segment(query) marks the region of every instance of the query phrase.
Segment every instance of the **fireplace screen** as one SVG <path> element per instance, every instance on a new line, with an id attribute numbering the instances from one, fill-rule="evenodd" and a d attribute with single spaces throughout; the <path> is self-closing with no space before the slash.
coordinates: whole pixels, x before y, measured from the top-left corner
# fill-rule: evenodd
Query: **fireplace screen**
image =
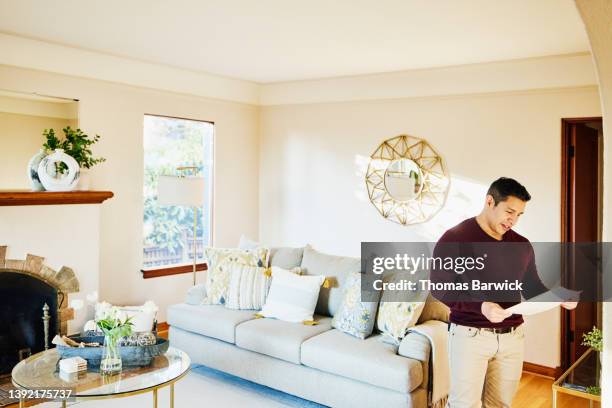
<path id="1" fill-rule="evenodd" d="M 58 332 L 58 290 L 34 277 L 23 274 L 8 272 L 2 272 L 0 276 L 0 375 L 10 373 L 15 364 L 22 359 L 45 349 L 45 333 L 43 317 L 43 307 L 47 303 L 49 311 L 48 336 L 51 337 Z M 50 343 L 50 338 L 46 339 Z"/>

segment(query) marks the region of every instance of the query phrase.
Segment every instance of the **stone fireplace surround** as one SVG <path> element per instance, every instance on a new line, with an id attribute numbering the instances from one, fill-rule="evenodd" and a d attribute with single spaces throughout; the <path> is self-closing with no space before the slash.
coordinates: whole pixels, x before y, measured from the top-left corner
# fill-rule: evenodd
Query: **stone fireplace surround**
<path id="1" fill-rule="evenodd" d="M 68 294 L 79 292 L 79 282 L 74 272 L 70 267 L 63 266 L 58 272 L 44 264 L 44 257 L 28 254 L 25 260 L 6 259 L 7 246 L 0 246 L 0 273 L 9 272 L 27 275 L 40 280 L 56 289 L 58 294 L 58 309 L 57 313 L 59 325 L 59 334 L 67 334 L 68 330 L 68 321 L 74 319 L 74 309 L 68 307 Z M 50 333 L 51 340 L 55 333 Z"/>

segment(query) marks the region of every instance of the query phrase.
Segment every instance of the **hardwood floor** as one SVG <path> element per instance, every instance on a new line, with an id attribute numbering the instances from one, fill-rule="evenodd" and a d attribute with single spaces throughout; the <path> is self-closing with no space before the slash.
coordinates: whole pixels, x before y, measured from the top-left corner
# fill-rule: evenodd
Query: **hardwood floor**
<path id="1" fill-rule="evenodd" d="M 512 405 L 513 408 L 548 408 L 552 407 L 552 387 L 553 381 L 552 379 L 524 372 L 519 387 L 519 389 Z M 558 393 L 557 408 L 588 408 L 589 404 L 587 400 L 564 394 Z M 594 403 L 593 407 L 600 407 L 599 403 Z"/>

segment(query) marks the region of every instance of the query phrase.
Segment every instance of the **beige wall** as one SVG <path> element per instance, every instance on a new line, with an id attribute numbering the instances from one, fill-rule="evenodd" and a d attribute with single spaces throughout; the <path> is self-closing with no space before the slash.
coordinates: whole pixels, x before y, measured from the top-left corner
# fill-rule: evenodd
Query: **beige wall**
<path id="1" fill-rule="evenodd" d="M 603 241 L 608 242 L 612 241 L 612 190 L 610 186 L 612 182 L 612 46 L 612 3 L 608 0 L 576 0 L 577 6 L 585 25 L 588 34 L 599 84 L 604 121 L 604 196 L 603 229 Z M 602 379 L 602 390 L 603 408 L 611 405 L 612 397 L 612 304 L 609 300 L 603 304 L 603 319 L 604 345 Z M 604 277 L 606 287 L 610 287 L 610 269 Z"/>
<path id="2" fill-rule="evenodd" d="M 161 307 L 160 320 L 164 320 L 167 305 L 181 301 L 191 283 L 190 275 L 181 275 L 143 280 L 140 271 L 142 257 L 143 165 L 142 131 L 144 114 L 148 113 L 215 121 L 214 216 L 213 239 L 216 246 L 235 246 L 241 233 L 258 236 L 258 109 L 253 106 L 230 102 L 223 102 L 159 91 L 147 90 L 129 86 L 0 65 L 0 89 L 23 92 L 36 92 L 41 94 L 79 99 L 79 125 L 86 132 L 97 133 L 103 136 L 93 152 L 108 161 L 92 170 L 92 188 L 100 190 L 112 190 L 116 196 L 100 206 L 99 251 L 99 286 L 101 298 L 122 304 L 137 304 L 153 298 Z M 77 247 L 77 237 L 65 236 L 64 245 Z M 33 209 L 21 206 L 14 214 L 26 216 Z M 49 229 L 54 225 L 43 220 L 38 228 Z M 11 237 L 1 243 L 12 246 Z M 0 212 L 0 225 L 5 216 Z M 70 261 L 60 261 L 70 266 Z M 65 212 L 73 207 L 65 206 Z M 48 252 L 41 248 L 40 253 Z"/>
<path id="3" fill-rule="evenodd" d="M 28 162 L 40 149 L 45 140 L 42 134 L 43 129 L 54 128 L 58 136 L 62 134 L 61 130 L 73 121 L 66 119 L 0 112 L 0 149 L 3 155 L 2 173 L 0 171 L 0 189 L 30 189 L 31 184 L 26 171 Z"/>
<path id="4" fill-rule="evenodd" d="M 355 102 L 262 107 L 261 122 L 260 191 L 260 241 L 270 244 L 302 245 L 308 243 L 325 252 L 359 256 L 361 241 L 436 241 L 443 231 L 480 210 L 488 184 L 499 175 L 515 177 L 526 185 L 533 197 L 517 230 L 533 241 L 559 241 L 560 234 L 560 118 L 600 115 L 599 95 L 595 87 L 557 90 L 406 99 L 372 102 Z M 364 181 L 364 173 L 368 157 L 383 140 L 404 133 L 427 139 L 445 159 L 451 174 L 451 186 L 447 202 L 441 213 L 425 224 L 406 227 L 384 220 L 368 201 Z M 527 361 L 552 367 L 559 366 L 559 310 L 529 318 L 527 325 Z"/>

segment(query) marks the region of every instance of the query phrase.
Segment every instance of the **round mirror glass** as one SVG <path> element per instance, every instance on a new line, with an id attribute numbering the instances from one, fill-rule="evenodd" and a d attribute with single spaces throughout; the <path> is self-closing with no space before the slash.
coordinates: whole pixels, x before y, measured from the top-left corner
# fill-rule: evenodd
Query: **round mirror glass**
<path id="1" fill-rule="evenodd" d="M 385 188 L 388 193 L 395 200 L 404 202 L 415 198 L 420 194 L 423 184 L 423 180 L 422 173 L 419 167 L 414 161 L 404 158 L 391 161 L 385 172 Z"/>

